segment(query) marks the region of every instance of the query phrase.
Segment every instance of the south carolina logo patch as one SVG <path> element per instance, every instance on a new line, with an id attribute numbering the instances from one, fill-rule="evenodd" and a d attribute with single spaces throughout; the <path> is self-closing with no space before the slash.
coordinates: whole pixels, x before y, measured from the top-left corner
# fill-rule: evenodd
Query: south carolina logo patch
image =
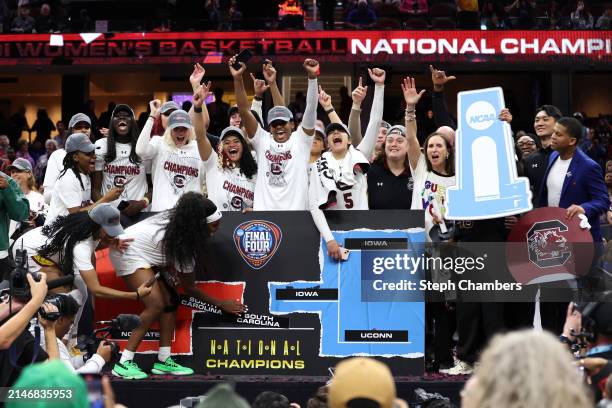
<path id="1" fill-rule="evenodd" d="M 234 232 L 234 242 L 239 253 L 251 268 L 256 269 L 260 269 L 266 265 L 276 252 L 280 244 L 282 237 L 281 229 L 275 224 L 271 222 L 260 220 L 251 220 L 243 223 L 237 226 Z"/>

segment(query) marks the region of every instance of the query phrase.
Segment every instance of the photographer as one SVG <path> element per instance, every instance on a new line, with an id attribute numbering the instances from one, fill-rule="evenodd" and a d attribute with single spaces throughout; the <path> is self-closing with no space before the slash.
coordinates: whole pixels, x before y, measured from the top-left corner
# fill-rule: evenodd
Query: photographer
<path id="1" fill-rule="evenodd" d="M 2 341 L 2 349 L 0 353 L 0 388 L 13 384 L 24 367 L 35 362 L 40 362 L 59 358 L 59 352 L 55 332 L 55 322 L 45 319 L 39 313 L 38 320 L 44 331 L 44 341 L 51 346 L 45 351 L 39 348 L 36 337 L 31 334 L 28 329 L 28 324 L 31 318 L 42 308 L 46 314 L 57 312 L 57 307 L 43 302 L 47 289 L 46 277 L 41 273 L 40 281 L 36 282 L 30 273 L 26 276 L 30 285 L 31 300 L 22 307 L 20 311 L 10 318 L 2 323 L 0 327 L 0 337 Z"/>
<path id="2" fill-rule="evenodd" d="M 9 240 L 9 232 L 10 220 L 19 221 L 26 221 L 29 216 L 29 204 L 27 199 L 15 181 L 3 172 L 0 172 L 0 272 L 4 278 L 10 271 L 8 256 Z"/>
<path id="3" fill-rule="evenodd" d="M 70 368 L 81 374 L 95 374 L 100 373 L 105 363 L 111 361 L 111 346 L 104 342 L 100 343 L 95 354 L 85 361 L 83 355 L 72 356 L 67 347 L 61 340 L 69 331 L 74 322 L 79 309 L 79 305 L 73 297 L 67 294 L 56 294 L 49 301 L 54 304 L 58 305 L 59 318 L 55 322 L 55 331 L 56 341 L 59 352 L 59 358 L 67 363 Z M 42 348 L 47 350 L 47 343 L 41 343 Z"/>
<path id="4" fill-rule="evenodd" d="M 591 386 L 597 400 L 601 398 L 605 380 L 612 372 L 612 364 L 608 363 L 612 360 L 612 302 L 612 292 L 605 292 L 600 302 L 589 302 L 578 305 L 570 303 L 567 310 L 566 320 L 560 340 L 569 346 L 574 353 L 580 356 L 579 363 L 589 377 Z M 608 364 L 600 365 L 595 363 L 606 360 Z"/>

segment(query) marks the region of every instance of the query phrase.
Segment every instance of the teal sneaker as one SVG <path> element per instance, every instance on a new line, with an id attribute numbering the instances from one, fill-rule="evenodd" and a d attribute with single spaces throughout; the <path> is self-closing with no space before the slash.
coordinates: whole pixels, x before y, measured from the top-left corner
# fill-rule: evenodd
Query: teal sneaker
<path id="1" fill-rule="evenodd" d="M 166 374 L 184 376 L 191 375 L 195 372 L 193 369 L 179 365 L 170 357 L 169 357 L 163 362 L 156 361 L 151 372 L 155 374 L 161 375 Z"/>
<path id="2" fill-rule="evenodd" d="M 129 360 L 122 363 L 117 362 L 114 366 L 112 372 L 113 375 L 126 379 L 144 379 L 148 377 L 148 376 L 133 360 Z"/>

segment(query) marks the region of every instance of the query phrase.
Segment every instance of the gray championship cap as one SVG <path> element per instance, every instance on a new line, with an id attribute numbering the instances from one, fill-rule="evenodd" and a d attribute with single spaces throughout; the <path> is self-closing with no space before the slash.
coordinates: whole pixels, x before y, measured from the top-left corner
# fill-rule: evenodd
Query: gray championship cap
<path id="1" fill-rule="evenodd" d="M 96 224 L 100 225 L 109 236 L 116 237 L 124 233 L 124 230 L 120 222 L 120 211 L 108 203 L 102 203 L 89 210 L 88 215 Z"/>
<path id="2" fill-rule="evenodd" d="M 325 132 L 325 136 L 328 136 L 332 131 L 337 130 L 338 130 L 345 133 L 350 137 L 350 133 L 347 127 L 342 123 L 331 123 L 326 127 Z"/>
<path id="3" fill-rule="evenodd" d="M 76 133 L 69 136 L 65 144 L 65 149 L 67 153 L 71 153 L 77 151 L 85 153 L 90 153 L 95 151 L 95 146 L 87 135 L 83 133 Z"/>
<path id="4" fill-rule="evenodd" d="M 27 171 L 31 172 L 33 171 L 31 163 L 28 160 L 24 158 L 17 158 L 6 168 L 8 172 L 12 169 L 15 169 L 19 171 Z"/>
<path id="5" fill-rule="evenodd" d="M 160 109 L 160 113 L 163 114 L 164 114 L 171 110 L 176 111 L 176 110 L 180 110 L 180 108 L 176 102 L 172 101 L 168 101 L 163 103 Z"/>
<path id="6" fill-rule="evenodd" d="M 404 126 L 400 125 L 395 125 L 391 127 L 390 127 L 387 133 L 387 136 L 394 134 L 398 134 L 402 136 L 406 137 L 406 129 Z"/>
<path id="7" fill-rule="evenodd" d="M 240 137 L 245 140 L 246 140 L 246 136 L 240 127 L 230 126 L 225 128 L 222 132 L 220 136 L 220 140 L 224 140 L 224 137 L 232 135 L 236 135 Z"/>
<path id="8" fill-rule="evenodd" d="M 179 127 L 192 128 L 191 119 L 188 113 L 183 110 L 179 109 L 171 113 L 169 117 L 168 129 L 173 129 Z"/>
<path id="9" fill-rule="evenodd" d="M 275 106 L 268 111 L 268 115 L 267 119 L 268 125 L 275 121 L 280 120 L 288 122 L 293 120 L 293 115 L 291 111 L 287 108 L 283 106 Z"/>
<path id="10" fill-rule="evenodd" d="M 77 123 L 82 122 L 86 122 L 91 128 L 91 119 L 86 115 L 82 113 L 77 113 L 70 119 L 68 127 L 73 128 Z"/>

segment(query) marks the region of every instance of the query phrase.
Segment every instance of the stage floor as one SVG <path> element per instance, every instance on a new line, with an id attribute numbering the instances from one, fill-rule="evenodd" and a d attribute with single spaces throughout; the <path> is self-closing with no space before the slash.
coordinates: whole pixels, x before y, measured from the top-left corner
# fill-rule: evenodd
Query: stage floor
<path id="1" fill-rule="evenodd" d="M 145 407 L 150 408 L 164 408 L 179 404 L 181 398 L 201 395 L 216 384 L 224 382 L 230 382 L 234 383 L 239 394 L 252 403 L 256 396 L 263 391 L 274 391 L 284 394 L 293 402 L 299 403 L 302 407 L 306 407 L 306 401 L 329 379 L 325 377 L 276 377 L 212 376 L 196 375 L 188 377 L 164 376 L 153 376 L 145 380 L 129 380 L 113 379 L 112 383 L 118 402 L 125 404 L 129 408 Z M 436 392 L 450 398 L 454 403 L 459 404 L 459 393 L 468 376 L 453 376 L 432 375 L 421 378 L 411 377 L 396 377 L 397 395 L 409 402 L 415 402 L 414 389 L 422 388 L 431 393 Z"/>

